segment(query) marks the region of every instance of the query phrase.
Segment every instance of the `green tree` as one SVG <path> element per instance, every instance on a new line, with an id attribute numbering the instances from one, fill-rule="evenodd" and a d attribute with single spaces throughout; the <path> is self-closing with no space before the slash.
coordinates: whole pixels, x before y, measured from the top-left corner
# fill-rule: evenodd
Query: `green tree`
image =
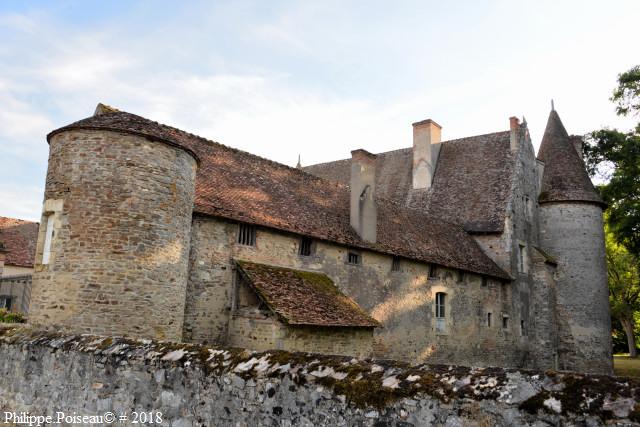
<path id="1" fill-rule="evenodd" d="M 622 245 L 618 243 L 607 227 L 606 238 L 606 250 L 608 269 L 608 280 L 610 296 L 611 315 L 619 321 L 626 335 L 630 357 L 637 357 L 636 338 L 636 318 L 640 308 L 640 273 L 638 259 L 634 256 Z"/>
<path id="2" fill-rule="evenodd" d="M 640 258 L 640 122 L 633 131 L 623 132 L 613 129 L 603 129 L 595 131 L 588 135 L 587 142 L 584 146 L 584 158 L 590 175 L 604 179 L 605 184 L 599 186 L 599 190 L 604 200 L 608 205 L 608 224 L 617 242 L 622 243 L 635 257 Z M 617 104 L 616 110 L 619 115 L 640 116 L 640 65 L 618 76 L 618 85 L 611 99 Z"/>

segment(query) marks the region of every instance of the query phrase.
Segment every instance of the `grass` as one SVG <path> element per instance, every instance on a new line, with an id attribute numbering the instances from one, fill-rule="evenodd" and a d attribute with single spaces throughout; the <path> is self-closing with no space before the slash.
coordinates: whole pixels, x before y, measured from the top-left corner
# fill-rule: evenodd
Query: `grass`
<path id="1" fill-rule="evenodd" d="M 616 375 L 621 376 L 633 377 L 640 378 L 640 357 L 633 359 L 627 355 L 619 354 L 614 356 L 614 371 Z"/>

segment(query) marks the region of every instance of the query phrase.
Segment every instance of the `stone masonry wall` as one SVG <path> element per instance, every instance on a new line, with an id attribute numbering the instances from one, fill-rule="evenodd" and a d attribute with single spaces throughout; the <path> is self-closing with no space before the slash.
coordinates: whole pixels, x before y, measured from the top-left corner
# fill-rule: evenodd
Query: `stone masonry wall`
<path id="1" fill-rule="evenodd" d="M 293 268 L 325 272 L 345 294 L 351 297 L 384 326 L 375 330 L 374 341 L 374 356 L 405 360 L 492 366 L 521 366 L 525 358 L 518 314 L 513 310 L 512 285 L 489 279 L 484 282 L 479 275 L 438 268 L 437 277 L 429 278 L 428 265 L 403 259 L 398 272 L 391 271 L 392 256 L 361 250 L 362 265 L 351 265 L 346 262 L 348 248 L 321 241 L 315 242 L 315 253 L 307 258 L 298 255 L 300 236 L 258 228 L 255 248 L 236 244 L 238 224 L 214 218 L 195 216 L 193 222 L 184 337 L 187 342 L 227 343 L 232 286 L 234 273 L 232 259 L 241 259 Z M 436 333 L 434 296 L 437 292 L 446 292 L 446 332 Z M 491 326 L 487 321 L 488 312 L 492 314 Z M 503 317 L 508 318 L 503 328 Z"/>
<path id="2" fill-rule="evenodd" d="M 85 333 L 114 334 L 129 334 L 139 337 L 180 340 L 182 335 L 191 221 L 194 198 L 196 162 L 191 155 L 182 150 L 136 136 L 107 131 L 68 131 L 54 135 L 51 140 L 42 223 L 47 225 L 47 215 L 54 215 L 54 231 L 50 263 L 42 264 L 46 226 L 41 226 L 37 249 L 30 317 L 30 322 L 61 325 L 69 330 Z"/>
<path id="3" fill-rule="evenodd" d="M 273 349 L 339 355 L 348 355 L 356 357 L 370 357 L 372 353 L 373 330 L 369 328 L 332 328 L 289 326 L 270 316 L 259 313 L 238 313 L 231 316 L 228 344 L 233 347 L 248 348 L 259 351 L 264 351 Z"/>
<path id="4" fill-rule="evenodd" d="M 9 423 L 6 412 L 24 412 L 32 416 L 58 416 L 57 412 L 79 417 L 93 416 L 96 423 L 104 422 L 111 415 L 124 420 L 117 425 L 131 425 L 136 414 L 149 414 L 163 426 L 373 426 L 377 427 L 452 426 L 489 426 L 506 427 L 556 425 L 615 426 L 640 425 L 640 383 L 636 380 L 603 376 L 533 372 L 493 368 L 468 368 L 438 365 L 409 365 L 386 361 L 361 360 L 345 357 L 279 352 L 255 353 L 165 342 L 137 341 L 95 336 L 64 336 L 33 331 L 0 328 L 0 417 Z"/>
<path id="5" fill-rule="evenodd" d="M 554 203 L 541 205 L 541 243 L 558 259 L 557 280 L 557 310 L 559 347 L 558 352 L 560 368 L 564 369 L 591 372 L 612 373 L 611 334 L 602 210 L 598 205 L 578 203 Z"/>

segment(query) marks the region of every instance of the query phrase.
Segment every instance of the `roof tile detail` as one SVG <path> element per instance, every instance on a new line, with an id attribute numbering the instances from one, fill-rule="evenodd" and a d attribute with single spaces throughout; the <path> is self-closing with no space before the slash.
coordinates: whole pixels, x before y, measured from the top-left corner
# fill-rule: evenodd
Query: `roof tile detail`
<path id="1" fill-rule="evenodd" d="M 17 219 L 4 217 L 0 217 L 0 243 L 2 243 L 7 251 L 5 264 L 18 267 L 33 267 L 39 227 L 39 223 Z"/>
<path id="2" fill-rule="evenodd" d="M 283 319 L 288 325 L 304 325 L 338 327 L 377 327 L 381 325 L 368 314 L 350 298 L 345 295 L 338 289 L 330 278 L 324 274 L 254 263 L 246 261 L 236 261 L 243 276 L 269 308 Z"/>
<path id="3" fill-rule="evenodd" d="M 194 212 L 268 227 L 354 247 L 362 248 L 506 279 L 511 277 L 496 265 L 461 227 L 382 198 L 377 198 L 378 214 L 378 238 L 375 244 L 364 242 L 350 226 L 349 215 L 350 194 L 348 186 L 322 179 L 298 169 L 289 167 L 125 112 L 114 112 L 91 117 L 54 131 L 49 136 L 66 130 L 81 129 L 102 129 L 129 132 L 155 139 L 170 139 L 171 144 L 192 151 L 200 160 L 196 180 L 196 194 Z"/>
<path id="4" fill-rule="evenodd" d="M 589 202 L 604 205 L 604 203 L 591 182 L 582 159 L 579 156 L 557 112 L 553 109 L 550 113 L 538 155 L 538 159 L 545 162 L 539 203 L 544 203 L 566 201 Z"/>

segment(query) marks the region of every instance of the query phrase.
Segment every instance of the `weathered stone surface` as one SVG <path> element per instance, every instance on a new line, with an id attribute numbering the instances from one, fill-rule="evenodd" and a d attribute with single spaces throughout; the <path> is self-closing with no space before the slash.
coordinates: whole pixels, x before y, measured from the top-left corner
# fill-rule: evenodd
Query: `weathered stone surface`
<path id="1" fill-rule="evenodd" d="M 207 348 L 202 346 L 93 336 L 67 336 L 16 328 L 0 332 L 0 411 L 27 411 L 34 414 L 50 414 L 56 411 L 94 415 L 107 411 L 130 415 L 133 411 L 162 412 L 163 425 L 270 426 L 478 426 L 609 425 L 626 426 L 639 425 L 640 381 L 621 378 L 486 368 L 469 368 L 439 365 L 410 365 L 393 362 L 298 353 L 274 352 L 256 353 L 240 350 Z M 329 371 L 348 374 L 342 379 L 311 374 Z M 384 379 L 392 376 L 399 380 L 398 388 L 383 387 Z M 545 386 L 554 384 L 552 392 Z M 177 350 L 183 356 L 176 360 Z M 419 380 L 407 381 L 418 376 Z"/>

